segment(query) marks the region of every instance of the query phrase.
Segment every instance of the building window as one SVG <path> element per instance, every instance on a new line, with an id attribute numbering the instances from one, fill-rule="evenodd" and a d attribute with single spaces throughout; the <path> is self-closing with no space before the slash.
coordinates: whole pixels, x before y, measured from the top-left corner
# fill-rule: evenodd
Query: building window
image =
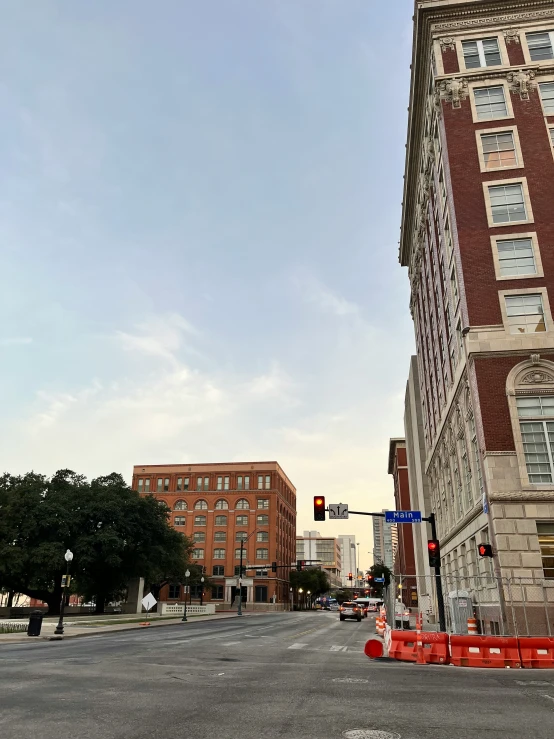
<path id="1" fill-rule="evenodd" d="M 169 478 L 165 478 L 164 481 L 164 486 L 163 488 L 165 492 L 169 491 Z"/>
<path id="2" fill-rule="evenodd" d="M 234 573 L 235 577 L 240 575 L 240 565 L 236 565 L 235 567 L 234 565 Z M 243 566 L 242 570 L 243 568 L 242 576 L 244 576 L 246 572 L 244 565 Z M 239 557 L 236 557 L 237 559 L 240 558 L 240 554 Z"/>
<path id="3" fill-rule="evenodd" d="M 554 115 L 554 82 L 546 82 L 539 84 L 540 95 L 542 100 L 543 110 L 546 115 Z"/>
<path id="4" fill-rule="evenodd" d="M 500 86 L 479 88 L 474 88 L 474 96 L 476 115 L 478 120 L 489 120 L 508 116 L 508 111 L 505 96 L 504 86 Z"/>
<path id="5" fill-rule="evenodd" d="M 203 585 L 199 584 L 195 584 L 190 586 L 190 590 L 191 598 L 200 598 L 203 592 Z"/>
<path id="6" fill-rule="evenodd" d="M 462 41 L 462 46 L 465 65 L 466 69 L 483 67 L 498 66 L 502 64 L 501 56 L 497 38 L 490 38 L 481 40 Z"/>
<path id="7" fill-rule="evenodd" d="M 209 490 L 209 477 L 204 477 L 204 489 L 205 491 Z"/>
<path id="8" fill-rule="evenodd" d="M 502 240 L 504 239 L 496 239 L 496 246 L 497 250 L 500 276 L 505 277 L 517 277 L 525 275 L 537 275 L 537 269 L 532 239 L 530 238 Z"/>
<path id="9" fill-rule="evenodd" d="M 225 476 L 224 479 L 224 490 L 229 490 L 230 486 L 230 478 L 229 476 Z"/>
<path id="10" fill-rule="evenodd" d="M 224 576 L 224 566 L 220 565 L 215 565 L 217 566 L 213 566 L 212 572 L 213 576 Z"/>
<path id="11" fill-rule="evenodd" d="M 255 586 L 255 602 L 266 603 L 267 601 L 267 593 L 268 589 L 267 586 Z"/>
<path id="12" fill-rule="evenodd" d="M 244 479 L 244 488 L 245 490 L 249 490 L 250 488 L 250 476 L 245 476 Z"/>
<path id="13" fill-rule="evenodd" d="M 138 492 L 141 493 L 143 492 L 144 481 L 141 477 L 141 479 L 138 479 Z"/>
<path id="14" fill-rule="evenodd" d="M 176 516 L 174 519 L 174 525 L 177 526 L 185 526 L 186 524 L 186 520 L 184 516 Z"/>
<path id="15" fill-rule="evenodd" d="M 150 492 L 150 480 L 149 478 L 145 480 L 145 492 Z"/>
<path id="16" fill-rule="evenodd" d="M 539 61 L 554 58 L 554 31 L 544 31 L 542 32 L 527 33 L 526 38 L 531 61 Z"/>
<path id="17" fill-rule="evenodd" d="M 211 599 L 214 600 L 223 600 L 224 598 L 224 586 L 222 585 L 218 585 L 212 588 L 212 594 Z"/>
<path id="18" fill-rule="evenodd" d="M 182 511 L 187 510 L 188 506 L 185 500 L 179 500 L 175 503 L 174 508 L 174 510 L 178 511 Z"/>
<path id="19" fill-rule="evenodd" d="M 197 490 L 200 491 L 202 490 L 202 482 L 203 482 L 201 477 L 197 478 Z"/>
<path id="20" fill-rule="evenodd" d="M 529 421 L 520 420 L 520 426 L 527 470 L 530 483 L 551 483 L 553 479 L 554 431 L 554 396 L 539 396 L 535 397 L 516 397 L 516 403 L 519 419 L 525 419 L 533 418 L 537 420 Z M 552 417 L 552 421 L 542 420 L 546 417 Z"/>
<path id="21" fill-rule="evenodd" d="M 238 476 L 237 479 L 237 488 L 238 490 L 242 490 L 243 488 L 243 476 Z"/>
<path id="22" fill-rule="evenodd" d="M 227 551 L 223 548 L 215 548 L 213 551 L 213 559 L 225 559 L 225 551 Z"/>
<path id="23" fill-rule="evenodd" d="M 195 548 L 192 552 L 192 559 L 204 559 L 204 549 L 199 548 Z"/>
<path id="24" fill-rule="evenodd" d="M 218 515 L 216 516 L 215 517 L 215 526 L 226 526 L 227 524 L 227 516 L 223 515 Z"/>
<path id="25" fill-rule="evenodd" d="M 241 554 L 241 550 L 240 548 L 236 548 L 234 558 L 240 560 Z M 243 562 L 244 560 L 246 555 L 246 551 L 243 547 Z"/>
<path id="26" fill-rule="evenodd" d="M 549 133 L 552 146 L 554 147 L 554 127 L 549 129 Z"/>
<path id="27" fill-rule="evenodd" d="M 182 478 L 180 477 L 178 478 L 177 479 L 176 490 L 179 491 L 181 491 L 182 487 Z"/>
<path id="28" fill-rule="evenodd" d="M 229 508 L 228 503 L 225 499 L 220 499 L 216 501 L 215 508 L 217 510 L 225 510 Z"/>
<path id="29" fill-rule="evenodd" d="M 258 548 L 260 549 L 256 549 L 256 559 L 259 560 L 268 560 L 269 555 L 268 553 L 268 549 L 266 548 Z"/>
<path id="30" fill-rule="evenodd" d="M 240 510 L 249 510 L 250 506 L 249 501 L 245 499 L 240 499 L 236 502 L 235 509 Z"/>
<path id="31" fill-rule="evenodd" d="M 485 169 L 495 169 L 517 167 L 518 161 L 513 132 L 511 131 L 489 134 L 481 134 L 481 143 L 483 154 Z"/>
<path id="32" fill-rule="evenodd" d="M 189 486 L 190 480 L 187 476 L 187 478 L 184 478 L 184 491 L 189 490 Z"/>
<path id="33" fill-rule="evenodd" d="M 260 509 L 269 509 L 269 499 L 258 499 L 257 502 L 257 508 Z"/>
<path id="34" fill-rule="evenodd" d="M 206 538 L 206 535 L 204 531 L 200 532 L 194 532 L 193 537 L 193 541 L 196 542 L 205 542 Z"/>
<path id="35" fill-rule="evenodd" d="M 237 531 L 235 535 L 235 540 L 240 542 L 241 541 L 246 541 L 248 535 L 246 531 Z"/>
<path id="36" fill-rule="evenodd" d="M 247 526 L 248 524 L 248 516 L 242 515 L 240 515 L 236 517 L 236 525 L 243 526 Z"/>
<path id="37" fill-rule="evenodd" d="M 218 476 L 217 479 L 217 489 L 218 491 L 223 489 L 223 478 L 222 476 Z"/>
<path id="38" fill-rule="evenodd" d="M 206 500 L 202 499 L 195 501 L 194 509 L 197 510 L 206 510 L 208 509 L 208 505 Z"/>
<path id="39" fill-rule="evenodd" d="M 180 584 L 170 584 L 169 586 L 168 599 L 171 600 L 177 600 L 180 598 L 180 594 L 181 588 Z"/>
<path id="40" fill-rule="evenodd" d="M 496 185 L 488 187 L 490 202 L 492 221 L 495 224 L 508 223 L 528 220 L 524 199 L 523 187 L 521 183 L 516 183 L 507 185 Z"/>
<path id="41" fill-rule="evenodd" d="M 526 294 L 522 295 L 505 295 L 507 319 L 511 334 L 529 333 L 546 331 L 542 298 L 541 294 Z"/>
<path id="42" fill-rule="evenodd" d="M 271 477 L 270 475 L 266 475 L 265 478 L 265 489 L 270 489 L 271 487 Z"/>
<path id="43" fill-rule="evenodd" d="M 256 539 L 257 542 L 268 542 L 269 540 L 269 533 L 264 531 L 265 532 L 257 532 Z"/>
<path id="44" fill-rule="evenodd" d="M 263 475 L 258 475 L 257 482 L 258 489 L 263 489 Z"/>
<path id="45" fill-rule="evenodd" d="M 194 521 L 194 525 L 197 526 L 206 526 L 206 516 L 200 515 L 199 515 L 195 517 Z"/>
<path id="46" fill-rule="evenodd" d="M 260 525 L 268 525 L 269 523 L 269 516 L 264 514 L 262 514 L 257 516 L 257 524 Z"/>
<path id="47" fill-rule="evenodd" d="M 162 478 L 158 478 L 157 481 L 157 490 L 158 492 L 162 492 L 163 488 L 163 480 Z"/>
<path id="48" fill-rule="evenodd" d="M 226 532 L 224 531 L 216 531 L 214 534 L 214 541 L 219 542 L 227 541 L 226 540 Z"/>

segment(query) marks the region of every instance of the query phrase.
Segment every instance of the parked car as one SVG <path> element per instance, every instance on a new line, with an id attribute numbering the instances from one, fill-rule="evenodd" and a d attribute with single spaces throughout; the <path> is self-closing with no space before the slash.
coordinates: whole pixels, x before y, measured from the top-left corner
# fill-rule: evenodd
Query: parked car
<path id="1" fill-rule="evenodd" d="M 340 608 L 340 621 L 343 621 L 348 618 L 355 619 L 359 622 L 361 622 L 363 616 L 363 612 L 362 607 L 352 600 L 351 602 L 343 602 Z"/>

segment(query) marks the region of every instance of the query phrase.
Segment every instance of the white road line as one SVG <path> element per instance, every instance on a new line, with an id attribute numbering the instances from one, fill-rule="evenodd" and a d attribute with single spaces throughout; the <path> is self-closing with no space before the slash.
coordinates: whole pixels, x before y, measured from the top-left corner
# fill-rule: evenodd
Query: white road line
<path id="1" fill-rule="evenodd" d="M 542 697 L 546 698 L 554 702 L 554 697 L 546 694 L 545 693 Z"/>
<path id="2" fill-rule="evenodd" d="M 222 646 L 230 646 L 242 643 L 239 641 L 234 641 L 232 642 L 223 643 Z"/>
<path id="3" fill-rule="evenodd" d="M 290 649 L 301 649 L 307 646 L 307 644 L 305 643 L 294 643 L 287 648 Z"/>
<path id="4" fill-rule="evenodd" d="M 342 651 L 347 651 L 347 646 L 344 646 L 335 645 L 331 646 L 329 651 L 335 652 Z"/>

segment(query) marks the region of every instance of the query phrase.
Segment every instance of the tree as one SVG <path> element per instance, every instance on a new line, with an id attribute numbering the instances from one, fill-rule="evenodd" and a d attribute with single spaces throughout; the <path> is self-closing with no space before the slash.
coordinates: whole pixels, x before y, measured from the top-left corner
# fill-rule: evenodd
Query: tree
<path id="1" fill-rule="evenodd" d="M 392 574 L 391 570 L 385 565 L 381 563 L 375 564 L 368 570 L 369 574 L 373 576 L 373 580 L 371 584 L 372 589 L 375 595 L 382 596 L 384 589 L 388 587 L 391 580 Z M 384 577 L 384 583 L 375 583 L 375 577 L 379 578 Z"/>
<path id="2" fill-rule="evenodd" d="M 324 570 L 317 568 L 309 568 L 301 571 L 292 570 L 290 573 L 290 586 L 294 588 L 302 588 L 305 592 L 310 591 L 312 595 L 316 596 L 328 592 L 330 585 L 329 577 Z"/>
<path id="3" fill-rule="evenodd" d="M 168 506 L 161 505 L 151 496 L 141 497 L 126 485 L 121 475 L 116 473 L 87 482 L 86 478 L 68 470 L 60 470 L 49 480 L 44 476 L 31 473 L 17 477 L 6 474 L 0 478 L 0 587 L 22 593 L 48 603 L 49 613 L 58 613 L 61 597 L 61 577 L 65 569 L 64 553 L 69 547 L 74 554 L 71 570 L 74 579 L 73 590 L 87 598 L 95 598 L 97 612 L 103 612 L 106 602 L 122 593 L 131 578 L 141 576 L 153 583 L 162 579 L 182 580 L 190 558 L 193 543 L 170 526 Z"/>

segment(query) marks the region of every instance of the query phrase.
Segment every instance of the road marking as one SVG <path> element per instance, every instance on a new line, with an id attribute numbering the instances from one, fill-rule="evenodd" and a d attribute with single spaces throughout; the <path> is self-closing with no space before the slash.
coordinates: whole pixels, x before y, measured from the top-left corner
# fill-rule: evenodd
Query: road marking
<path id="1" fill-rule="evenodd" d="M 232 642 L 223 643 L 222 646 L 230 646 L 242 643 L 239 641 L 234 641 Z"/>
<path id="2" fill-rule="evenodd" d="M 307 644 L 303 643 L 294 643 L 287 648 L 290 649 L 301 649 L 307 646 Z"/>
<path id="3" fill-rule="evenodd" d="M 542 697 L 546 698 L 554 702 L 554 697 L 546 694 L 545 693 Z"/>
<path id="4" fill-rule="evenodd" d="M 331 646 L 329 651 L 335 652 L 342 651 L 347 651 L 347 646 L 344 646 L 335 645 Z"/>

